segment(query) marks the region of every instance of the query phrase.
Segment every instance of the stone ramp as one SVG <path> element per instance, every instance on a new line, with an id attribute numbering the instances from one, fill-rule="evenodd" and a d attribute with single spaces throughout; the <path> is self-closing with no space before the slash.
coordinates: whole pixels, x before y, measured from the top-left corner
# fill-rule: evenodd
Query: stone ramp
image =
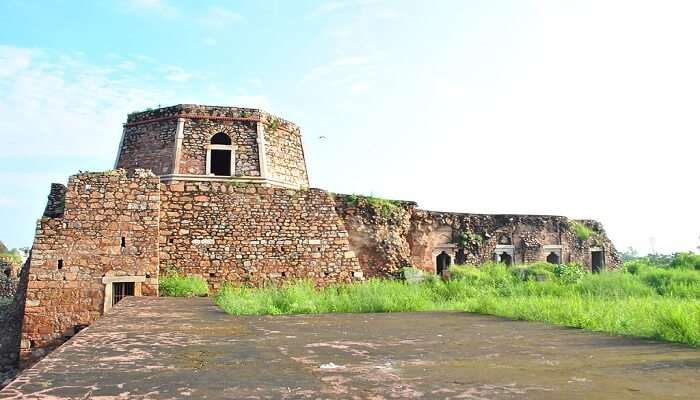
<path id="1" fill-rule="evenodd" d="M 631 399 L 698 398 L 693 386 L 700 371 L 700 352 L 694 349 L 636 339 L 614 337 L 534 323 L 511 321 L 492 317 L 460 313 L 349 314 L 262 317 L 233 317 L 223 313 L 207 298 L 182 299 L 146 297 L 124 299 L 112 311 L 25 372 L 0 393 L 0 399 L 185 399 L 339 399 L 442 398 L 465 399 Z"/>

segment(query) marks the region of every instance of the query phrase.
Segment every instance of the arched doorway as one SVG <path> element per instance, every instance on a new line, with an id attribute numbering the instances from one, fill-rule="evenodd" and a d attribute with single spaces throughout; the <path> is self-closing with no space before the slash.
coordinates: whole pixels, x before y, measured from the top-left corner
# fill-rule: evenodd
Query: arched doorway
<path id="1" fill-rule="evenodd" d="M 549 263 L 554 264 L 560 264 L 560 258 L 558 254 L 554 252 L 550 252 L 550 254 L 546 257 L 546 261 Z"/>
<path id="2" fill-rule="evenodd" d="M 207 154 L 207 175 L 226 176 L 233 176 L 233 147 L 231 144 L 231 138 L 226 134 L 220 131 L 211 138 Z"/>
<path id="3" fill-rule="evenodd" d="M 511 266 L 513 261 L 512 257 L 509 253 L 505 252 L 502 252 L 499 257 L 501 262 L 508 266 Z"/>
<path id="4" fill-rule="evenodd" d="M 447 271 L 447 270 L 451 264 L 451 257 L 444 251 L 441 252 L 441 253 L 437 255 L 436 260 L 436 272 L 438 275 L 442 275 L 443 273 Z"/>

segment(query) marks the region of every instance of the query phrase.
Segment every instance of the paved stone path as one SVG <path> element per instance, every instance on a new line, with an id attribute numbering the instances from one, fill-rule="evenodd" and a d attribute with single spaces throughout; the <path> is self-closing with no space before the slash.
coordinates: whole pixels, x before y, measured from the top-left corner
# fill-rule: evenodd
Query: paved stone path
<path id="1" fill-rule="evenodd" d="M 385 399 L 398 398 L 505 399 L 629 399 L 700 398 L 696 383 L 700 377 L 700 351 L 690 348 L 548 326 L 544 324 L 512 321 L 492 317 L 457 313 L 350 314 L 265 317 L 232 317 L 219 310 L 210 299 L 143 298 L 126 298 L 107 315 L 41 361 L 0 392 L 0 399 L 169 399 L 180 398 L 203 399 Z"/>

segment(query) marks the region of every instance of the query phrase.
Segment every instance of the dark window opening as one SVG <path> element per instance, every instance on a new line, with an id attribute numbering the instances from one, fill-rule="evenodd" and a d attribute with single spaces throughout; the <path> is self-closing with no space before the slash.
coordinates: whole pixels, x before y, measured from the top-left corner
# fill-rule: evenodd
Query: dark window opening
<path id="1" fill-rule="evenodd" d="M 125 248 L 126 246 L 126 242 L 125 237 L 121 237 L 121 248 Z"/>
<path id="2" fill-rule="evenodd" d="M 231 145 L 231 140 L 229 136 L 222 132 L 215 134 L 212 138 L 210 142 L 212 144 L 227 145 Z"/>
<path id="3" fill-rule="evenodd" d="M 6 269 L 3 271 L 5 275 L 9 278 L 11 275 L 11 271 L 8 267 L 8 269 Z"/>
<path id="4" fill-rule="evenodd" d="M 500 262 L 503 263 L 508 266 L 511 266 L 513 262 L 512 256 L 506 252 L 502 252 L 504 253 L 500 254 Z"/>
<path id="5" fill-rule="evenodd" d="M 447 270 L 451 264 L 451 257 L 444 251 L 442 251 L 436 258 L 436 273 L 439 275 L 443 275 Z"/>
<path id="6" fill-rule="evenodd" d="M 212 278 L 216 277 L 216 274 L 212 272 L 213 273 L 209 273 L 209 277 Z"/>
<path id="7" fill-rule="evenodd" d="M 130 296 L 134 296 L 135 282 L 113 282 L 113 293 L 112 304 L 115 305 L 121 300 L 125 297 Z"/>
<path id="8" fill-rule="evenodd" d="M 281 276 L 282 274 L 282 277 L 286 277 L 287 275 L 287 273 L 286 272 L 282 272 Z"/>
<path id="9" fill-rule="evenodd" d="M 599 273 L 603 271 L 604 267 L 604 256 L 603 251 L 592 251 L 591 254 L 591 262 L 592 272 L 595 273 Z"/>
<path id="10" fill-rule="evenodd" d="M 171 239 L 170 237 L 169 242 L 171 245 L 174 241 L 174 239 L 172 238 Z"/>
<path id="11" fill-rule="evenodd" d="M 211 150 L 211 161 L 210 170 L 211 174 L 219 176 L 231 176 L 231 150 Z"/>
<path id="12" fill-rule="evenodd" d="M 58 260 L 58 265 L 57 267 L 60 271 L 63 268 L 64 264 L 63 260 L 61 259 Z"/>
<path id="13" fill-rule="evenodd" d="M 552 252 L 547 256 L 546 260 L 548 263 L 555 264 L 560 264 L 560 258 L 558 254 L 554 252 Z"/>

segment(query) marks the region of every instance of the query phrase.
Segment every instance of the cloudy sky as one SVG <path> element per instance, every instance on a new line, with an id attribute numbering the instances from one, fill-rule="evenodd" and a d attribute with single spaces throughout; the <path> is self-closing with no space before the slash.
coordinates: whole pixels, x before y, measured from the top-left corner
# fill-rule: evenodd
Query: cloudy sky
<path id="1" fill-rule="evenodd" d="M 700 95 L 700 1 L 407 1 L 212 1 L 137 0 L 88 2 L 0 1 L 0 237 L 9 247 L 30 246 L 37 217 L 41 215 L 51 182 L 64 182 L 76 171 L 111 169 L 127 112 L 181 102 L 262 107 L 302 125 L 312 185 L 336 192 L 372 194 L 385 197 L 416 200 L 423 208 L 469 212 L 556 214 L 601 220 L 619 249 L 668 252 L 694 249 L 700 241 L 699 171 Z"/>

